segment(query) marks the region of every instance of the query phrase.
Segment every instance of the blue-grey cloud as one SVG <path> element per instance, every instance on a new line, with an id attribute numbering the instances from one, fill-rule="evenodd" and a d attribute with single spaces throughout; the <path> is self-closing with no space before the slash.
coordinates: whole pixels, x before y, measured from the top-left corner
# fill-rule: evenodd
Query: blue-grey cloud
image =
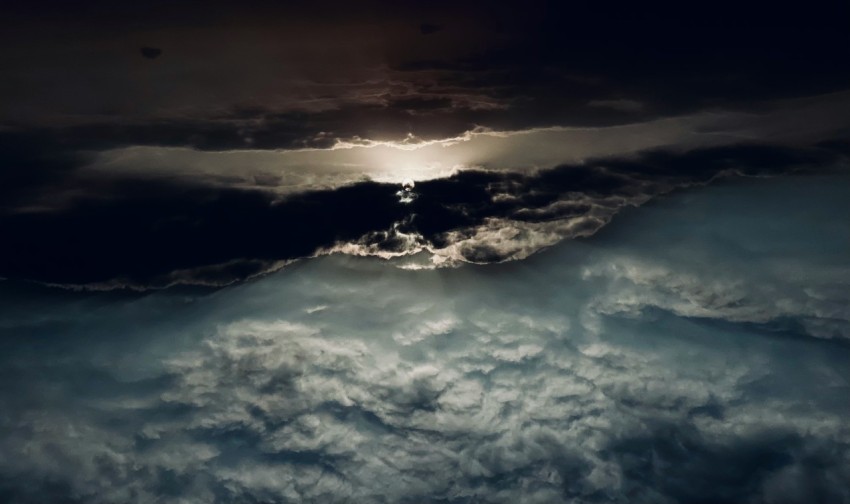
<path id="1" fill-rule="evenodd" d="M 847 199 L 847 176 L 781 177 L 770 181 L 726 183 L 667 197 L 628 213 L 594 237 L 558 246 L 523 262 L 445 270 L 407 271 L 373 259 L 337 255 L 314 259 L 267 277 L 208 294 L 177 288 L 143 296 L 49 290 L 3 283 L 0 409 L 0 493 L 7 501 L 152 502 L 163 500 L 203 502 L 846 502 L 850 497 L 843 481 L 850 467 L 850 438 L 846 426 L 850 347 L 848 341 Z"/>

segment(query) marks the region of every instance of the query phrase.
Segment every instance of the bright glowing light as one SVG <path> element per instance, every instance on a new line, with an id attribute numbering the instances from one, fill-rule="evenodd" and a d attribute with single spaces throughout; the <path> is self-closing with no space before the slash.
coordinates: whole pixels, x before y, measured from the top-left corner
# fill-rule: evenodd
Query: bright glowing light
<path id="1" fill-rule="evenodd" d="M 745 115 L 726 113 L 701 113 L 609 127 L 587 128 L 550 127 L 515 131 L 494 131 L 476 128 L 455 137 L 435 140 L 423 140 L 411 135 L 400 141 L 382 141 L 357 138 L 340 140 L 330 149 L 315 148 L 263 150 L 201 151 L 183 147 L 139 146 L 114 149 L 96 154 L 92 163 L 80 171 L 102 171 L 110 173 L 130 173 L 145 177 L 187 178 L 195 182 L 277 192 L 282 195 L 300 191 L 328 189 L 369 179 L 380 182 L 400 184 L 406 179 L 421 181 L 450 176 L 459 171 L 472 168 L 529 172 L 568 163 L 579 163 L 591 158 L 629 155 L 646 149 L 674 145 L 680 148 L 693 148 L 736 143 L 742 139 L 775 138 L 778 133 L 789 139 L 799 131 L 797 124 L 801 108 L 779 109 L 767 115 Z M 807 105 L 806 113 L 814 114 L 828 105 L 831 111 L 836 105 L 832 101 Z M 822 126 L 832 131 L 836 127 L 833 122 Z"/>
<path id="2" fill-rule="evenodd" d="M 410 203 L 416 199 L 417 195 L 414 191 L 415 184 L 412 179 L 405 179 L 402 183 L 402 189 L 395 194 L 399 197 L 400 202 L 405 204 Z"/>
<path id="3" fill-rule="evenodd" d="M 445 148 L 449 141 L 441 140 L 413 144 L 407 143 L 379 142 L 352 148 L 347 152 L 366 168 L 371 178 L 379 182 L 402 183 L 406 181 L 425 180 L 449 176 L 468 165 L 465 153 Z"/>

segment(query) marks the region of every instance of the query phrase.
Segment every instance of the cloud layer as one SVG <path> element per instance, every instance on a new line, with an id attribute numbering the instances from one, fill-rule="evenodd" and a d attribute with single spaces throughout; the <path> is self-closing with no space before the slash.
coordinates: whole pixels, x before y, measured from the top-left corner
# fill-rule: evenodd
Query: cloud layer
<path id="1" fill-rule="evenodd" d="M 714 186 L 662 199 L 628 213 L 592 238 L 558 246 L 523 262 L 447 270 L 405 271 L 373 259 L 337 255 L 304 262 L 276 274 L 206 295 L 175 289 L 142 296 L 46 291 L 33 287 L 3 291 L 0 409 L 0 494 L 8 502 L 153 502 L 165 496 L 175 502 L 828 502 L 850 501 L 844 480 L 850 468 L 850 435 L 846 424 L 850 371 L 847 249 L 846 176 L 808 177 Z"/>
<path id="2" fill-rule="evenodd" d="M 803 170 L 813 172 L 846 168 L 841 144 L 794 148 L 755 144 L 676 151 L 646 151 L 630 156 L 595 159 L 545 170 L 505 171 L 464 170 L 448 177 L 418 182 L 412 192 L 401 191 L 401 185 L 366 181 L 340 187 L 281 195 L 273 190 L 243 187 L 221 175 L 221 184 L 171 177 L 116 173 L 90 177 L 74 169 L 73 159 L 40 160 L 41 165 L 52 167 L 44 176 L 70 171 L 85 184 L 54 190 L 49 200 L 31 200 L 0 215 L 0 232 L 12 246 L 0 251 L 0 276 L 58 284 L 106 288 L 120 287 L 145 288 L 176 284 L 221 285 L 277 269 L 292 260 L 331 252 L 409 258 L 404 267 L 451 266 L 466 262 L 491 263 L 523 258 L 560 240 L 594 234 L 624 207 L 639 205 L 659 194 L 733 175 L 764 176 Z"/>
<path id="3" fill-rule="evenodd" d="M 561 125 L 578 126 L 619 124 L 722 107 L 757 109 L 754 101 L 847 90 L 850 70 L 837 63 L 850 58 L 850 36 L 846 31 L 847 5 L 832 1 L 812 1 L 804 9 L 723 1 L 699 2 L 687 8 L 667 2 L 632 5 L 565 4 L 544 0 L 501 2 L 432 2 L 418 5 L 331 1 L 320 4 L 257 1 L 240 4 L 212 0 L 204 12 L 191 4 L 153 1 L 138 10 L 93 0 L 85 10 L 52 0 L 2 6 L 10 27 L 0 35 L 0 61 L 6 77 L 0 84 L 0 127 L 80 127 L 100 142 L 116 141 L 187 145 L 209 148 L 289 147 L 324 131 L 342 137 L 399 138 L 410 132 L 429 139 L 456 135 L 478 124 L 499 130 Z M 139 52 L 142 47 L 161 49 L 162 55 L 151 60 Z M 290 130 L 301 128 L 310 134 L 293 136 Z"/>

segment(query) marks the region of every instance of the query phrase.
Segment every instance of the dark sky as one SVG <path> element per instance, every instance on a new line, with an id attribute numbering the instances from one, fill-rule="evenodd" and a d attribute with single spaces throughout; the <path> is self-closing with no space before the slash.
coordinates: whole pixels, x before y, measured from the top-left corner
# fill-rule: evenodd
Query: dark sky
<path id="1" fill-rule="evenodd" d="M 4 127 L 59 128 L 69 142 L 97 146 L 117 143 L 187 145 L 209 148 L 303 146 L 323 130 L 335 137 L 399 138 L 411 132 L 420 137 L 438 137 L 465 131 L 475 125 L 514 129 L 532 126 L 613 124 L 704 109 L 757 107 L 764 100 L 821 94 L 845 89 L 850 85 L 848 20 L 850 8 L 846 2 L 810 2 L 805 5 L 753 2 L 524 2 L 207 2 L 145 2 L 132 6 L 110 2 L 36 2 L 4 5 L 1 97 L 0 122 Z M 158 58 L 143 57 L 141 48 L 160 49 Z"/>
<path id="2" fill-rule="evenodd" d="M 0 256 L 0 276 L 82 284 L 120 279 L 134 283 L 167 283 L 179 271 L 213 267 L 233 279 L 352 240 L 372 251 L 442 249 L 453 239 L 477 240 L 482 223 L 541 212 L 551 221 L 584 214 L 590 221 L 555 234 L 566 238 L 598 229 L 611 215 L 587 215 L 588 201 L 617 194 L 628 203 L 729 170 L 735 162 L 750 171 L 752 151 L 790 153 L 773 167 L 799 167 L 798 158 L 817 159 L 822 169 L 846 153 L 850 80 L 850 3 L 810 1 L 805 6 L 755 2 L 292 2 L 37 2 L 3 4 L 0 37 L 0 196 L 0 229 L 15 246 Z M 419 186 L 423 198 L 400 208 L 395 185 L 405 178 L 424 180 L 450 176 L 461 169 L 495 169 L 520 173 L 518 181 L 504 182 L 502 173 L 466 186 L 463 176 Z M 588 163 L 586 182 L 537 181 L 529 171 Z M 484 252 L 471 245 L 450 256 L 487 261 L 524 256 L 525 245 Z M 669 166 L 653 175 L 635 169 L 647 149 L 667 152 Z M 738 145 L 744 157 L 715 161 L 709 172 L 689 164 L 691 159 L 731 154 Z M 502 186 L 528 193 L 516 196 L 526 208 L 495 203 Z M 269 242 L 259 231 L 280 222 L 283 243 Z M 401 222 L 413 238 L 400 242 L 393 224 Z M 621 178 L 600 194 L 597 178 Z M 571 210 L 564 214 L 545 209 L 563 200 Z M 446 184 L 463 188 L 446 196 Z M 375 183 L 336 189 L 368 179 Z M 409 151 L 436 140 L 436 147 Z M 59 241 L 69 253 L 57 254 Z"/>

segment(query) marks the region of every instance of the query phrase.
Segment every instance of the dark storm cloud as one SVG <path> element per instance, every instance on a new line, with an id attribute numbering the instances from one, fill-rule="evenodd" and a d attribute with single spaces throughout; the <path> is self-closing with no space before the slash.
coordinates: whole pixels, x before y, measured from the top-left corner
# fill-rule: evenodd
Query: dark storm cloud
<path id="1" fill-rule="evenodd" d="M 81 159 L 70 151 L 66 150 L 62 144 L 52 137 L 47 138 L 31 135 L 7 133 L 0 131 L 0 153 L 2 153 L 2 168 L 0 168 L 0 211 L 11 210 L 34 196 L 35 192 L 65 178 L 81 165 Z"/>
<path id="2" fill-rule="evenodd" d="M 321 4 L 258 2 L 241 4 L 213 2 L 201 12 L 190 4 L 156 2 L 129 9 L 98 1 L 76 9 L 51 1 L 42 9 L 20 5 L 5 7 L 15 27 L 3 35 L 0 59 L 7 74 L 0 87 L 7 100 L 0 110 L 0 123 L 14 128 L 88 124 L 105 133 L 104 140 L 121 136 L 109 128 L 142 130 L 141 138 L 152 138 L 159 132 L 162 144 L 210 146 L 217 132 L 224 145 L 290 147 L 294 140 L 285 131 L 290 117 L 307 134 L 296 134 L 302 142 L 321 131 L 366 138 L 399 138 L 410 132 L 420 137 L 449 136 L 479 125 L 505 130 L 557 125 L 606 125 L 721 107 L 753 110 L 766 100 L 831 92 L 850 88 L 850 69 L 839 63 L 850 58 L 850 34 L 845 28 L 848 6 L 835 2 L 813 2 L 804 9 L 725 2 L 680 5 L 642 4 L 620 5 L 532 1 L 494 6 L 489 2 L 404 4 L 330 2 Z M 155 66 L 128 55 L 153 41 L 169 47 L 168 58 L 157 58 Z M 240 120 L 266 121 L 253 136 L 236 134 Z M 422 100 L 429 114 L 417 114 L 416 100 Z M 172 133 L 179 128 L 199 131 L 198 135 Z M 226 117 L 228 124 L 203 124 Z M 325 114 L 314 122 L 313 113 Z"/>
<path id="3" fill-rule="evenodd" d="M 485 35 L 475 5 L 458 6 L 436 2 L 420 6 L 384 5 L 380 2 L 340 2 L 308 3 L 248 2 L 239 6 L 228 2 L 211 2 L 200 13 L 192 3 L 154 2 L 128 9 L 103 2 L 90 2 L 73 9 L 62 3 L 48 2 L 46 6 L 4 6 L 4 18 L 14 20 L 14 29 L 2 33 L 3 51 L 0 57 L 7 74 L 0 89 L 9 100 L 0 111 L 0 123 L 31 127 L 81 124 L 108 125 L 183 119 L 201 121 L 250 109 L 256 110 L 255 118 L 296 111 L 318 112 L 383 104 L 381 96 L 394 97 L 396 92 L 431 85 L 427 80 L 399 80 L 388 68 L 388 60 L 407 54 L 454 54 L 474 38 Z M 461 31 L 428 42 L 420 41 L 421 19 L 429 13 L 446 13 L 455 20 L 469 20 Z M 168 49 L 168 58 L 159 58 L 155 66 L 128 58 L 127 46 L 151 56 L 155 47 L 147 47 L 151 40 Z M 451 91 L 432 87 L 430 93 L 459 103 Z M 348 127 L 343 120 L 324 131 Z M 404 126 L 391 132 L 405 134 L 409 129 Z M 428 22 L 424 29 L 432 32 L 437 25 Z"/>
<path id="4" fill-rule="evenodd" d="M 806 9 L 727 2 L 661 6 L 651 3 L 623 5 L 593 4 L 548 4 L 544 15 L 528 32 L 508 33 L 502 41 L 461 57 L 399 61 L 395 68 L 413 75 L 426 74 L 442 85 L 486 89 L 493 95 L 514 97 L 511 113 L 493 119 L 493 127 L 507 121 L 506 128 L 555 124 L 608 124 L 630 120 L 628 115 L 638 113 L 645 118 L 724 106 L 750 107 L 752 100 L 772 99 L 845 89 L 850 85 L 850 71 L 835 64 L 850 57 L 850 36 L 843 27 L 850 14 L 847 4 L 823 2 Z"/>
<path id="5" fill-rule="evenodd" d="M 400 202 L 399 185 L 363 182 L 331 190 L 291 194 L 282 198 L 271 191 L 202 186 L 165 179 L 149 180 L 120 174 L 83 179 L 89 194 L 70 193 L 67 202 L 57 201 L 64 194 L 50 185 L 73 173 L 70 160 L 56 159 L 52 168 L 39 177 L 10 179 L 6 182 L 17 185 L 10 195 L 37 194 L 52 190 L 56 207 L 12 207 L 0 217 L 0 233 L 8 245 L 0 253 L 0 276 L 58 284 L 153 287 L 175 283 L 224 284 L 278 268 L 287 261 L 331 250 L 388 257 L 429 251 L 438 263 L 497 262 L 524 257 L 563 238 L 591 235 L 609 221 L 620 209 L 674 189 L 707 182 L 720 175 L 768 175 L 833 166 L 842 157 L 824 148 L 795 149 L 773 146 L 745 145 L 695 150 L 679 154 L 653 150 L 632 158 L 595 160 L 579 165 L 566 165 L 530 174 L 464 171 L 450 177 L 417 183 L 411 203 Z M 42 159 L 22 156 L 18 163 L 41 163 Z"/>
<path id="6" fill-rule="evenodd" d="M 29 144 L 44 143 L 43 149 L 78 150 L 102 150 L 137 145 L 164 146 L 182 146 L 205 150 L 256 149 L 330 148 L 340 139 L 349 139 L 354 137 L 400 141 L 411 133 L 422 139 L 439 139 L 457 136 L 498 114 L 501 106 L 498 102 L 483 105 L 470 102 L 471 95 L 458 93 L 424 92 L 408 91 L 396 93 L 389 91 L 376 97 L 380 104 L 350 104 L 345 107 L 322 111 L 292 111 L 284 113 L 272 112 L 255 107 L 238 108 L 205 118 L 176 118 L 151 121 L 121 121 L 46 127 L 10 128 L 0 132 L 2 139 L 21 139 Z M 476 110 L 470 107 L 484 107 Z"/>
<path id="7" fill-rule="evenodd" d="M 225 283 L 267 270 L 278 261 L 308 256 L 321 246 L 328 246 L 339 240 L 353 240 L 377 228 L 388 227 L 402 215 L 392 187 L 373 183 L 365 183 L 336 190 L 294 196 L 278 203 L 272 195 L 260 192 L 189 187 L 134 180 L 119 180 L 108 187 L 114 198 L 84 201 L 63 212 L 32 212 L 7 215 L 0 227 L 10 246 L 3 253 L 3 268 L 10 277 L 36 279 L 40 281 L 75 284 L 116 280 L 133 284 L 180 282 L 183 269 L 193 282 Z M 58 249 L 52 244 L 65 244 Z"/>

